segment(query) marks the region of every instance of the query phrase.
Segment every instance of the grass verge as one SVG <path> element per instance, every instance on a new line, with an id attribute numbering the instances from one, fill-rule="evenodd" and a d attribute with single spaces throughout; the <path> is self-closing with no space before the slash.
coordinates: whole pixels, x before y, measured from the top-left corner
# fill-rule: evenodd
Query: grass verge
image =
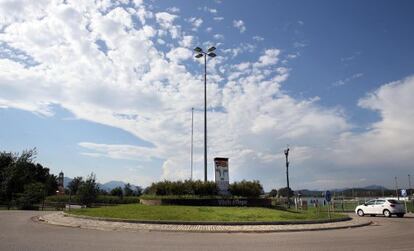
<path id="1" fill-rule="evenodd" d="M 127 205 L 123 205 L 107 207 L 79 209 L 70 211 L 71 214 L 88 216 L 136 220 L 193 221 L 212 221 L 235 222 L 248 222 L 271 221 L 294 221 L 313 220 L 328 219 L 328 212 L 320 212 L 310 209 L 306 211 L 284 211 L 275 209 L 263 208 L 237 207 L 212 207 L 190 206 L 150 206 L 138 204 L 131 204 Z M 346 216 L 337 213 L 331 214 L 331 218 L 341 218 Z"/>

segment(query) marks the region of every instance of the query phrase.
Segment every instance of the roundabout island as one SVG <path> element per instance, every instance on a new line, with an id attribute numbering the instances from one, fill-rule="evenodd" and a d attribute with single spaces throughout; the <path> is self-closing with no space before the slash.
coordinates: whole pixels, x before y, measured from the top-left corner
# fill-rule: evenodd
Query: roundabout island
<path id="1" fill-rule="evenodd" d="M 309 210 L 304 212 L 281 210 L 269 208 L 225 207 L 169 206 L 150 206 L 138 204 L 96 208 L 78 209 L 65 213 L 61 212 L 43 215 L 38 220 L 55 225 L 88 229 L 123 231 L 162 231 L 185 232 L 234 233 L 241 232 L 245 233 L 305 231 L 336 229 L 364 226 L 371 224 L 370 220 L 366 218 L 355 218 L 342 214 L 331 214 L 329 219 L 327 212 L 318 212 L 314 210 Z"/>

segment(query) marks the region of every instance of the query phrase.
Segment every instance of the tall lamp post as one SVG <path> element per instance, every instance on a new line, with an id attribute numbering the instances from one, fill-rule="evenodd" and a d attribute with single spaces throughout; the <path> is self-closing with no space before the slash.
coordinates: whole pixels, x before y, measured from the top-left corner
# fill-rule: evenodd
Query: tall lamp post
<path id="1" fill-rule="evenodd" d="M 192 108 L 191 113 L 191 176 L 190 180 L 193 180 L 193 125 L 194 120 L 193 118 L 194 108 Z"/>
<path id="2" fill-rule="evenodd" d="M 287 194 L 288 204 L 288 208 L 290 208 L 290 195 L 289 178 L 289 162 L 288 160 L 289 148 L 288 148 L 284 150 L 284 152 L 286 159 L 286 170 L 287 186 Z"/>
<path id="3" fill-rule="evenodd" d="M 207 56 L 212 57 L 216 57 L 216 54 L 213 52 L 217 49 L 213 46 L 208 49 L 206 53 L 199 47 L 197 47 L 193 50 L 197 53 L 194 57 L 199 58 L 204 57 L 204 181 L 207 182 L 207 95 L 206 90 L 207 86 Z"/>

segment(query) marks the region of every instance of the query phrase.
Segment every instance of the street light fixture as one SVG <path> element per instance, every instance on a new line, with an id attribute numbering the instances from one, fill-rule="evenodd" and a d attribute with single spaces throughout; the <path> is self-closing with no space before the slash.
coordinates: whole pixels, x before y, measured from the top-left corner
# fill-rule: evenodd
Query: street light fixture
<path id="1" fill-rule="evenodd" d="M 193 50 L 197 53 L 195 56 L 196 58 L 200 58 L 204 56 L 204 181 L 207 182 L 207 96 L 206 92 L 207 76 L 207 56 L 214 58 L 216 55 L 213 51 L 217 50 L 214 46 L 212 46 L 205 52 L 199 47 L 197 47 Z"/>

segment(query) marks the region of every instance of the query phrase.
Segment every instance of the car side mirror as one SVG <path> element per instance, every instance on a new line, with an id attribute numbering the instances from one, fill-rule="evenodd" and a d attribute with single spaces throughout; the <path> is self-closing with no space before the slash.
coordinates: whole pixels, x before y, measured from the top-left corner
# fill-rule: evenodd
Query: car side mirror
<path id="1" fill-rule="evenodd" d="M 362 205 L 367 206 L 367 204 L 365 203 Z"/>

